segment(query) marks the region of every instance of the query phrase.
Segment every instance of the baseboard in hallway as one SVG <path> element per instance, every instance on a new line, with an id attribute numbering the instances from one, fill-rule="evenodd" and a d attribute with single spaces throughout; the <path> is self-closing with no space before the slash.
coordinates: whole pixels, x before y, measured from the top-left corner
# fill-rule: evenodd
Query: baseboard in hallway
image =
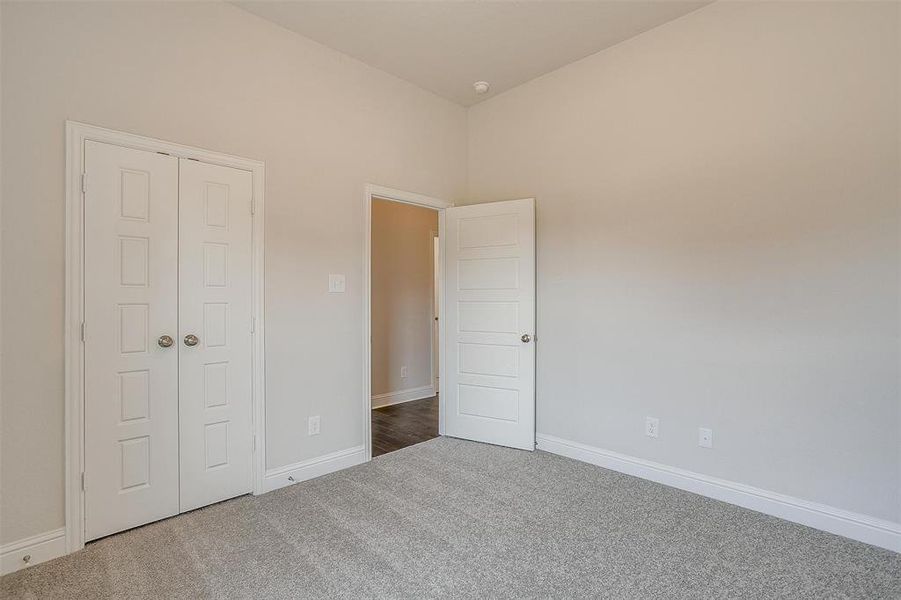
<path id="1" fill-rule="evenodd" d="M 371 398 L 371 405 L 373 409 L 432 397 L 437 394 L 432 384 L 423 386 L 374 395 Z"/>

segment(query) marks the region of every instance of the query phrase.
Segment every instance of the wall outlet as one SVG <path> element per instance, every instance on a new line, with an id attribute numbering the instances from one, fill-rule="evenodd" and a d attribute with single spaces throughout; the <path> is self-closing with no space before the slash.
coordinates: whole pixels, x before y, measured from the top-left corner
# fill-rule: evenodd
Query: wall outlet
<path id="1" fill-rule="evenodd" d="M 657 438 L 659 434 L 659 419 L 654 417 L 646 417 L 645 426 L 645 435 L 649 437 Z"/>
<path id="2" fill-rule="evenodd" d="M 329 274 L 329 293 L 344 293 L 346 289 L 346 280 L 344 274 Z"/>
<path id="3" fill-rule="evenodd" d="M 403 379 L 407 378 L 408 374 L 408 367 L 406 366 L 402 366 L 400 370 L 400 377 Z"/>
<path id="4" fill-rule="evenodd" d="M 706 448 L 713 448 L 713 433 L 712 429 L 702 427 L 698 429 L 698 446 Z"/>
<path id="5" fill-rule="evenodd" d="M 320 432 L 320 416 L 311 416 L 308 420 L 308 435 L 311 436 L 318 435 Z"/>

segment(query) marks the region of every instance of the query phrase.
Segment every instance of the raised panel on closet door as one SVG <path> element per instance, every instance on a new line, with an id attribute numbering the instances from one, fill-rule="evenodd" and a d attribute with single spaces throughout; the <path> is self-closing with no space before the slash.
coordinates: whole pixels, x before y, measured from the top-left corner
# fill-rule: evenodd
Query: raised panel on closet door
<path id="1" fill-rule="evenodd" d="M 175 514 L 179 511 L 178 468 L 178 347 L 166 345 L 164 336 L 177 336 L 177 287 L 178 163 L 175 157 L 91 141 L 86 141 L 84 151 L 86 182 L 84 218 L 84 311 L 85 315 L 84 370 L 84 416 L 85 540 L 90 540 Z"/>
<path id="2" fill-rule="evenodd" d="M 251 292 L 252 174 L 247 171 L 182 159 L 180 163 L 179 271 L 180 429 L 180 508 L 184 511 L 250 492 L 252 488 Z"/>

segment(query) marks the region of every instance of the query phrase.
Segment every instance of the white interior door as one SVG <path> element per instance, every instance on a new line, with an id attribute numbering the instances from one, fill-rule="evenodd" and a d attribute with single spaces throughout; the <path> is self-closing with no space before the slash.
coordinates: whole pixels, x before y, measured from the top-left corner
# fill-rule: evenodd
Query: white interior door
<path id="1" fill-rule="evenodd" d="M 252 488 L 252 408 L 251 397 L 252 317 L 251 298 L 252 174 L 248 171 L 180 159 L 179 240 L 180 263 L 179 276 L 180 482 L 181 510 L 185 511 L 249 492 Z"/>
<path id="2" fill-rule="evenodd" d="M 84 220 L 85 349 L 84 384 L 85 473 L 85 540 L 90 540 L 178 513 L 179 507 L 178 470 L 178 347 L 160 336 L 177 336 L 177 304 L 178 160 L 170 156 L 88 141 L 84 150 L 86 181 Z"/>
<path id="3" fill-rule="evenodd" d="M 534 198 L 448 208 L 445 213 L 444 271 L 446 304 L 441 318 L 445 321 L 443 347 L 445 370 L 441 401 L 445 404 L 445 435 L 529 450 L 534 450 L 535 432 L 535 280 L 535 221 Z"/>

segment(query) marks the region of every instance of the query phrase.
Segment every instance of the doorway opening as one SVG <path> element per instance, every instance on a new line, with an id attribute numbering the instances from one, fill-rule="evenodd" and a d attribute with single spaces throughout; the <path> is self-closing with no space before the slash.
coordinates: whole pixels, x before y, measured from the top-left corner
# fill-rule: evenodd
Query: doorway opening
<path id="1" fill-rule="evenodd" d="M 364 417 L 367 457 L 377 456 L 437 437 L 441 430 L 440 376 L 441 366 L 439 350 L 441 335 L 441 265 L 439 239 L 444 210 L 450 203 L 410 193 L 369 185 L 365 198 L 364 293 Z"/>
<path id="2" fill-rule="evenodd" d="M 371 350 L 372 454 L 376 456 L 431 439 L 438 436 L 439 401 L 435 361 L 438 333 L 436 329 L 436 304 L 435 242 L 438 234 L 438 213 L 435 209 L 377 198 L 372 199 L 371 244 Z"/>
<path id="3" fill-rule="evenodd" d="M 388 205 L 405 204 L 437 211 L 439 244 L 437 263 L 438 315 L 437 341 L 438 389 L 434 390 L 434 375 L 425 390 L 418 388 L 419 400 L 437 395 L 438 434 L 528 450 L 535 449 L 535 214 L 534 198 L 459 206 L 417 194 L 368 185 L 364 194 L 363 295 L 363 394 L 364 456 L 370 459 L 373 453 L 373 401 L 391 397 L 396 401 L 415 398 L 418 384 L 410 381 L 410 364 L 394 362 L 388 376 L 406 384 L 398 390 L 375 391 L 373 370 L 377 341 L 372 308 L 373 276 L 378 276 L 379 268 L 373 266 L 373 202 L 386 200 Z M 405 288 L 416 278 L 397 262 L 388 266 L 394 269 L 398 287 Z M 428 252 L 435 240 L 419 242 L 413 253 Z M 428 297 L 430 287 L 427 280 L 422 288 Z M 431 352 L 423 350 L 417 356 L 424 357 Z"/>

